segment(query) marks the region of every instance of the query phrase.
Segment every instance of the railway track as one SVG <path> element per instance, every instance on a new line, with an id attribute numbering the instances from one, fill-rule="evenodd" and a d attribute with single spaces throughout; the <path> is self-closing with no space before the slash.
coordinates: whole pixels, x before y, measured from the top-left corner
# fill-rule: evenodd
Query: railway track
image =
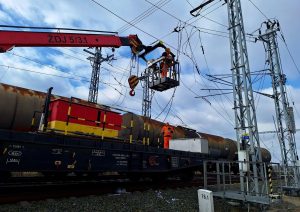
<path id="1" fill-rule="evenodd" d="M 153 182 L 151 180 L 147 179 L 137 182 L 132 182 L 127 179 L 123 179 L 105 180 L 101 179 L 87 180 L 79 179 L 81 180 L 73 180 L 67 179 L 50 181 L 34 180 L 30 181 L 26 178 L 26 182 L 8 182 L 0 184 L 0 204 L 9 203 L 13 203 L 21 201 L 36 201 L 40 200 L 61 198 L 68 197 L 76 197 L 94 195 L 117 194 L 127 192 L 134 192 L 138 191 L 142 192 L 151 189 L 167 189 L 172 188 L 195 187 L 203 185 L 203 180 L 199 179 L 189 182 L 183 182 L 177 179 L 171 179 L 161 182 L 157 181 Z"/>
<path id="2" fill-rule="evenodd" d="M 21 201 L 35 201 L 49 199 L 53 199 L 69 197 L 76 197 L 94 195 L 117 194 L 127 192 L 146 191 L 150 189 L 155 190 L 159 190 L 175 188 L 198 187 L 203 186 L 203 178 L 199 176 L 196 176 L 193 181 L 186 182 L 182 181 L 177 178 L 171 178 L 162 181 L 158 180 L 154 181 L 146 178 L 140 181 L 133 182 L 122 176 L 116 176 L 102 176 L 97 178 L 81 177 L 48 178 L 42 177 L 28 177 L 12 178 L 5 182 L 0 182 L 0 204 L 20 202 Z M 209 186 L 217 183 L 217 179 L 209 176 L 208 181 Z M 238 178 L 233 178 L 231 182 L 238 182 Z"/>

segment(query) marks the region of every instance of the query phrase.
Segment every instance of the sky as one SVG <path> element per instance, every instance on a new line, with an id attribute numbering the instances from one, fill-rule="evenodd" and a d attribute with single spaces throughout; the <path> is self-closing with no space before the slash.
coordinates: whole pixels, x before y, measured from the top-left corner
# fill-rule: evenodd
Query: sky
<path id="1" fill-rule="evenodd" d="M 206 89 L 230 89 L 230 86 L 211 81 L 210 75 L 228 75 L 227 81 L 231 82 L 230 73 L 231 62 L 229 46 L 227 8 L 223 1 L 217 0 L 201 11 L 198 17 L 191 16 L 189 12 L 203 2 L 202 0 L 134 0 L 88 0 L 84 1 L 76 0 L 45 1 L 35 0 L 10 1 L 0 0 L 0 25 L 8 25 L 71 28 L 75 28 L 119 32 L 120 37 L 136 33 L 145 45 L 150 45 L 160 40 L 173 51 L 180 64 L 181 70 L 181 79 L 179 87 L 163 92 L 155 92 L 152 102 L 152 117 L 161 121 L 167 121 L 175 125 L 183 125 L 207 133 L 214 134 L 229 138 L 235 139 L 234 122 L 234 116 L 232 94 L 224 94 L 229 91 L 210 91 Z M 80 48 L 43 47 L 37 48 L 29 47 L 25 48 L 15 48 L 8 52 L 0 55 L 0 82 L 41 91 L 45 91 L 53 85 L 55 94 L 69 97 L 74 96 L 84 99 L 88 99 L 89 83 L 92 68 L 90 62 L 86 59 L 89 55 Z M 287 77 L 287 91 L 290 104 L 294 106 L 296 126 L 300 126 L 300 63 L 298 59 L 300 55 L 300 45 L 299 39 L 300 25 L 296 22 L 299 18 L 300 0 L 241 0 L 248 48 L 250 68 L 252 72 L 266 69 L 266 56 L 262 41 L 254 42 L 254 37 L 258 35 L 258 30 L 267 19 L 279 19 L 281 29 L 278 40 L 283 70 Z M 120 108 L 140 114 L 142 109 L 142 91 L 141 82 L 136 89 L 136 93 L 134 97 L 129 96 L 129 90 L 127 81 L 130 74 L 140 74 L 146 66 L 142 62 L 132 67 L 130 49 L 126 47 L 119 47 L 114 53 L 115 60 L 103 63 L 101 67 L 99 96 L 98 103 L 104 104 Z M 254 93 L 259 131 L 275 130 L 273 118 L 275 113 L 273 100 Z M 275 162 L 280 160 L 278 140 L 275 134 L 262 134 L 260 138 L 261 146 L 266 147 L 271 153 Z M 272 90 L 269 74 L 253 77 L 253 89 L 260 92 L 271 94 Z M 102 48 L 103 56 L 112 54 L 112 48 Z M 211 95 L 212 94 L 222 94 L 204 99 L 194 97 Z M 150 57 L 159 57 L 163 50 L 159 50 Z M 296 135 L 296 141 L 300 140 L 299 131 Z M 175 33 L 174 28 L 182 29 Z M 297 150 L 300 154 L 300 143 Z"/>

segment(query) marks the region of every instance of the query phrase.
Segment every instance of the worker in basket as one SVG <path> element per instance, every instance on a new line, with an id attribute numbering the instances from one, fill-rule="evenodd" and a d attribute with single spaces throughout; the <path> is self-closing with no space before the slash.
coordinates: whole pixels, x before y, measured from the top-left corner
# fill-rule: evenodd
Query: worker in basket
<path id="1" fill-rule="evenodd" d="M 167 77 L 168 72 L 169 68 L 173 66 L 174 64 L 174 59 L 171 53 L 170 48 L 166 48 L 165 52 L 161 55 L 164 57 L 164 60 L 160 63 L 161 75 L 162 78 Z"/>
<path id="2" fill-rule="evenodd" d="M 159 78 L 160 70 L 160 69 L 157 63 L 154 63 L 153 62 L 156 60 L 152 59 L 150 61 L 149 59 L 149 64 L 151 64 L 152 63 L 154 64 L 152 64 L 149 68 L 153 69 L 152 70 L 154 79 L 157 80 Z"/>
<path id="3" fill-rule="evenodd" d="M 165 149 L 169 149 L 169 142 L 171 139 L 174 132 L 174 128 L 167 122 L 162 128 L 161 131 L 162 136 L 163 134 L 164 142 L 164 147 Z"/>

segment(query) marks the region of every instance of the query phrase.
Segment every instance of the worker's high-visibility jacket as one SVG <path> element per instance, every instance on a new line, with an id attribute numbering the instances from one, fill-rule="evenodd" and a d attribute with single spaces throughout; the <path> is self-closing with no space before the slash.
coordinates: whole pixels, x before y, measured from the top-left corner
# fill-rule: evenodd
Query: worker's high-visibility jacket
<path id="1" fill-rule="evenodd" d="M 174 128 L 172 126 L 168 125 L 164 125 L 161 131 L 162 132 L 164 137 L 172 137 L 172 136 L 174 132 Z"/>
<path id="2" fill-rule="evenodd" d="M 161 55 L 165 57 L 163 61 L 160 63 L 161 73 L 161 77 L 167 77 L 168 73 L 168 69 L 174 65 L 173 57 L 170 53 L 166 52 L 165 52 Z"/>

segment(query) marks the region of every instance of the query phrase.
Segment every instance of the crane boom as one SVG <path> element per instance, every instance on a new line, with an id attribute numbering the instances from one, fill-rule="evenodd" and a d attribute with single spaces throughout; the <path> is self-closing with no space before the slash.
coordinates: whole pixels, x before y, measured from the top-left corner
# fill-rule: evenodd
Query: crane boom
<path id="1" fill-rule="evenodd" d="M 81 33 L 50 32 L 25 31 L 9 30 L 0 30 L 0 54 L 8 51 L 15 47 L 113 47 L 117 48 L 123 46 L 129 46 L 133 54 L 138 55 L 146 61 L 145 56 L 157 48 L 160 47 L 167 49 L 165 45 L 161 42 L 153 46 L 144 46 L 137 35 L 131 35 L 124 37 L 119 36 L 116 34 L 99 34 L 83 33 L 80 29 Z M 97 102 L 98 87 L 99 81 L 99 73 L 101 60 L 98 54 L 98 60 L 94 54 L 95 57 L 90 88 L 89 101 L 93 102 Z M 129 79 L 129 84 L 131 88 L 130 95 L 134 96 L 134 88 L 138 82 L 138 76 L 132 75 Z M 49 30 L 51 28 L 34 27 L 10 26 L 0 25 L 0 27 L 26 28 L 37 29 L 45 29 Z M 179 86 L 177 79 L 172 83 L 166 83 L 167 89 L 171 88 L 170 85 Z M 131 84 L 131 77 L 135 78 L 135 85 Z M 64 28 L 64 30 L 75 30 L 77 29 Z M 174 54 L 170 52 L 174 59 Z M 175 68 L 172 73 L 175 73 Z M 176 62 L 176 63 L 178 67 L 178 62 Z M 169 70 L 171 70 L 169 66 Z"/>
<path id="2" fill-rule="evenodd" d="M 17 31 L 0 31 L 0 52 L 2 53 L 10 50 L 15 47 L 113 47 L 130 46 L 133 53 L 137 53 L 144 49 L 144 47 L 137 35 L 130 35 L 126 37 L 121 37 L 116 35 L 102 34 L 69 33 L 49 32 Z"/>

